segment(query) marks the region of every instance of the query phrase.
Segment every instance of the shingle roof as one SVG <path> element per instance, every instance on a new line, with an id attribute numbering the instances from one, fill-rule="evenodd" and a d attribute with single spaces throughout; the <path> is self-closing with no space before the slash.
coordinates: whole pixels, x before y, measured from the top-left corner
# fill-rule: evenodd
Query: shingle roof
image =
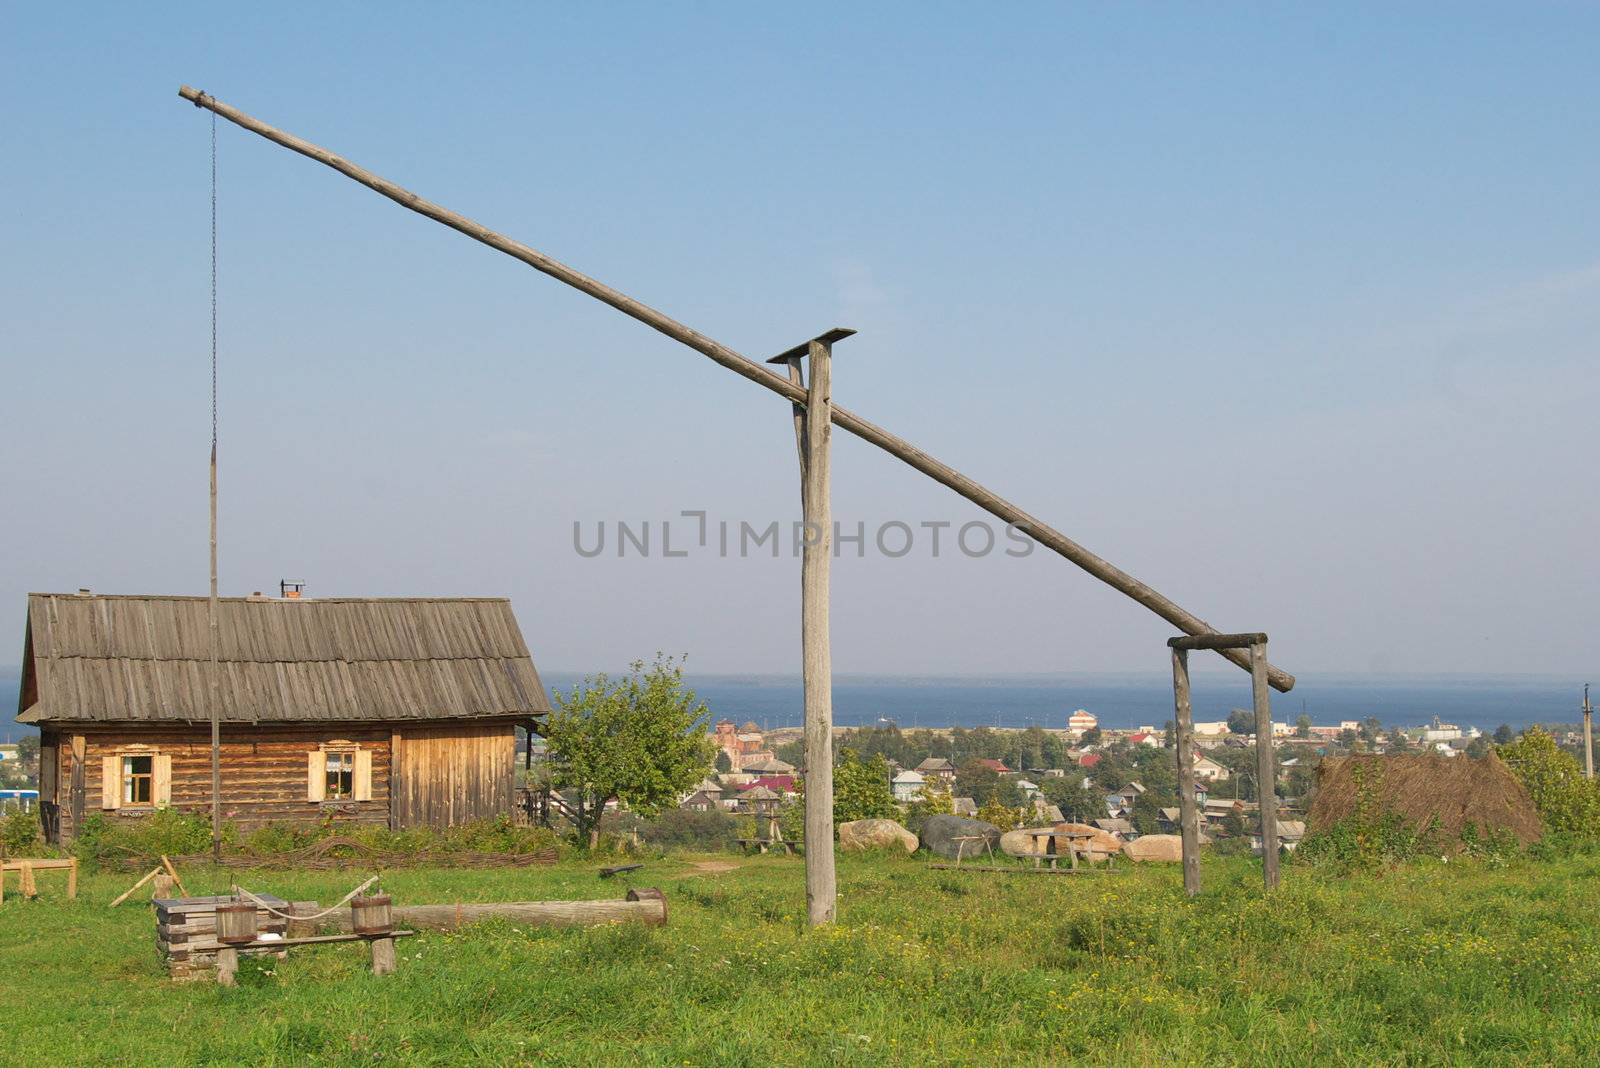
<path id="1" fill-rule="evenodd" d="M 220 713 L 225 722 L 430 720 L 540 714 L 550 711 L 549 700 L 506 599 L 306 599 L 225 598 L 219 601 L 218 626 Z M 209 717 L 208 599 L 199 597 L 31 594 L 29 598 L 21 700 L 31 702 L 17 719 L 29 723 L 65 720 L 118 721 L 206 721 Z"/>

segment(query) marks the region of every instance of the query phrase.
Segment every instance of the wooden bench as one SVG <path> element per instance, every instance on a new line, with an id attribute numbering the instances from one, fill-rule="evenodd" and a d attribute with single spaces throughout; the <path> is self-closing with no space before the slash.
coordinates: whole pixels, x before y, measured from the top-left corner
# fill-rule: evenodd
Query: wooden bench
<path id="1" fill-rule="evenodd" d="M 787 854 L 793 854 L 797 852 L 795 843 L 779 839 L 754 838 L 750 839 L 741 838 L 736 840 L 747 854 L 754 850 L 759 853 L 766 853 L 769 847 L 781 849 Z"/>

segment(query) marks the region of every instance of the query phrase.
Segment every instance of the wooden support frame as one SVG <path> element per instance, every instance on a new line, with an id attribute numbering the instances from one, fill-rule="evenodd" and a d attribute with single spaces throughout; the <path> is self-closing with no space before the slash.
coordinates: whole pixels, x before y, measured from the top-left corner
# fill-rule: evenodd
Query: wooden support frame
<path id="1" fill-rule="evenodd" d="M 1192 897 L 1200 892 L 1199 847 L 1199 814 L 1195 791 L 1192 698 L 1187 653 L 1192 650 L 1246 650 L 1252 678 L 1252 701 L 1256 730 L 1255 744 L 1258 805 L 1262 847 L 1264 885 L 1269 891 L 1279 884 L 1276 777 L 1267 656 L 1268 635 L 1262 632 L 1184 636 L 1169 639 L 1174 681 L 1176 752 L 1185 893 Z"/>

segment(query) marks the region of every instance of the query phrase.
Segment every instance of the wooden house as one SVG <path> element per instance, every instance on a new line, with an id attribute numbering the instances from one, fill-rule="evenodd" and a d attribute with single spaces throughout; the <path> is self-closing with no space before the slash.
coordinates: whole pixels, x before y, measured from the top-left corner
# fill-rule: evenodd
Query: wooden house
<path id="1" fill-rule="evenodd" d="M 451 825 L 511 812 L 515 788 L 518 726 L 531 728 L 551 707 L 507 599 L 322 599 L 226 598 L 219 601 L 218 668 L 210 665 L 207 599 L 194 597 L 90 595 L 32 594 L 28 600 L 18 721 L 41 728 L 40 806 L 48 838 L 71 838 L 89 813 L 138 819 L 163 806 L 209 814 L 211 805 L 210 716 L 214 694 L 221 721 L 221 807 L 223 818 L 246 829 L 273 821 L 341 821 L 402 827 Z"/>

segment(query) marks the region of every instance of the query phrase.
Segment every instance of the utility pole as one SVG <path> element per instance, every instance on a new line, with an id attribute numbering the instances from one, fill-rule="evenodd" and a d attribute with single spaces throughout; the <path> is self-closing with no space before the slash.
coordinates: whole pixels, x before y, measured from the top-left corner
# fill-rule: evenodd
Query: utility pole
<path id="1" fill-rule="evenodd" d="M 1592 707 L 1589 695 L 1589 683 L 1584 685 L 1584 698 L 1582 707 L 1585 759 L 1585 777 L 1591 781 L 1594 777 L 1594 761 L 1592 731 Z"/>

